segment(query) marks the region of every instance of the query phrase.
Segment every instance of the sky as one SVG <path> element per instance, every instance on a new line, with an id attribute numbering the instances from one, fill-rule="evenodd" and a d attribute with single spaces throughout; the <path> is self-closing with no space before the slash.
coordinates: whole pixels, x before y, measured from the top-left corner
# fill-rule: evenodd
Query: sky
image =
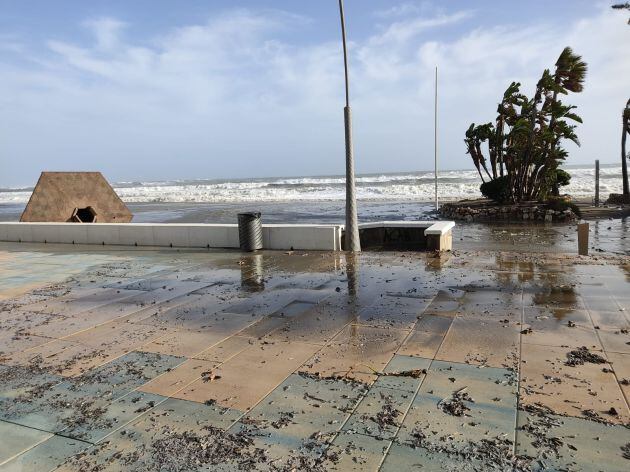
<path id="1" fill-rule="evenodd" d="M 111 181 L 232 178 L 344 174 L 345 168 L 343 117 L 343 69 L 337 0 L 228 0 L 175 2 L 168 0 L 0 0 L 0 188 L 33 185 L 42 170 L 101 170 Z M 585 123 L 577 129 L 582 146 L 566 145 L 570 152 L 567 164 L 614 163 L 620 159 L 621 112 L 630 94 L 630 30 L 626 13 L 612 10 L 607 0 L 443 1 L 345 0 L 348 41 L 356 168 L 358 173 L 403 172 L 433 168 L 433 117 L 434 67 L 439 66 L 439 138 L 440 166 L 445 169 L 472 168 L 462 137 L 469 124 L 492 121 L 501 94 L 512 81 L 522 82 L 524 92 L 530 96 L 543 69 L 551 68 L 564 46 L 571 46 L 590 66 L 584 92 L 564 99 L 577 107 Z"/>

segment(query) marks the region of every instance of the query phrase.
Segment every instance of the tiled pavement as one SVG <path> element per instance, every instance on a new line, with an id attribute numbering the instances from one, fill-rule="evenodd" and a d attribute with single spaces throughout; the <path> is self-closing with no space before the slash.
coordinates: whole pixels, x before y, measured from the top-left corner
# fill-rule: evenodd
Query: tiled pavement
<path id="1" fill-rule="evenodd" d="M 462 252 L 437 258 L 427 254 L 365 253 L 357 257 L 336 254 L 203 252 L 104 249 L 68 246 L 1 244 L 0 249 L 0 471 L 205 470 L 628 470 L 630 450 L 630 385 L 630 260 L 623 257 L 572 258 L 564 256 L 479 252 Z M 584 364 L 566 365 L 570 350 L 587 358 Z"/>

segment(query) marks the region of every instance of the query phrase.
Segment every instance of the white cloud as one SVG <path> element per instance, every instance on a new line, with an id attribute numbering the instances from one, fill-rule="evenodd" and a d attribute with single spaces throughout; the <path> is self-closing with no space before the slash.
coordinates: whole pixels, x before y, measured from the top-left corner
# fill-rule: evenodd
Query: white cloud
<path id="1" fill-rule="evenodd" d="M 113 18 L 105 17 L 99 18 L 87 21 L 83 25 L 94 34 L 97 48 L 103 50 L 111 50 L 120 45 L 120 32 L 126 27 L 125 23 Z"/>
<path id="2" fill-rule="evenodd" d="M 374 16 L 378 18 L 382 18 L 387 19 L 404 16 L 413 15 L 419 14 L 422 10 L 423 5 L 417 3 L 411 2 L 405 2 L 386 9 L 378 10 L 374 12 Z"/>
<path id="3" fill-rule="evenodd" d="M 134 40 L 135 26 L 106 17 L 84 23 L 93 36 L 91 45 L 54 39 L 47 42 L 49 50 L 29 66 L 0 57 L 0 109 L 3 132 L 3 153 L 24 164 L 1 170 L 0 184 L 29 183 L 42 168 L 74 168 L 103 169 L 112 179 L 122 179 L 343 173 L 343 80 L 339 39 L 297 46 L 285 38 L 310 25 L 308 19 L 284 12 L 233 10 L 201 23 L 169 30 L 157 37 Z M 472 13 L 465 11 L 413 16 L 378 26 L 370 37 L 351 43 L 351 79 L 358 171 L 368 172 L 431 168 L 433 67 L 440 65 L 441 146 L 444 165 L 453 168 L 471 167 L 461 138 L 469 123 L 491 121 L 502 92 L 512 80 L 521 81 L 528 95 L 544 67 L 551 67 L 566 44 L 584 56 L 590 67 L 584 94 L 569 96 L 568 102 L 578 104 L 585 123 L 578 131 L 584 145 L 571 156 L 574 161 L 616 161 L 618 153 L 619 114 L 627 98 L 630 69 L 625 50 L 630 29 L 620 17 L 604 7 L 598 15 L 569 25 L 498 25 L 493 28 L 465 28 Z M 438 39 L 440 27 L 458 25 L 447 41 Z"/>

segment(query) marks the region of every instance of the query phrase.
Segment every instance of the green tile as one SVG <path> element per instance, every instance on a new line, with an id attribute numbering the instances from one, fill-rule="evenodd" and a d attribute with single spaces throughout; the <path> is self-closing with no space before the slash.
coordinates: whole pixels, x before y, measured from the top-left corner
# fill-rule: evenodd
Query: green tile
<path id="1" fill-rule="evenodd" d="M 53 436 L 34 447 L 26 451 L 12 460 L 0 466 L 0 471 L 5 472 L 34 472 L 51 471 L 66 461 L 66 459 L 75 454 L 88 448 L 89 444 L 84 442 L 59 436 Z"/>
<path id="2" fill-rule="evenodd" d="M 145 414 L 145 413 L 168 399 L 165 397 L 143 392 L 135 391 L 128 394 L 113 402 L 103 402 L 102 406 L 103 410 L 102 414 L 87 418 L 79 424 L 75 425 L 63 430 L 63 435 L 92 443 L 98 442 L 102 440 L 114 431 L 124 426 Z"/>
<path id="3" fill-rule="evenodd" d="M 404 390 L 410 392 L 415 392 L 426 376 L 422 372 L 429 369 L 431 363 L 431 359 L 402 355 L 395 355 L 384 370 L 384 373 L 403 373 L 413 371 L 420 371 L 421 376 L 417 378 L 406 376 L 380 376 L 377 380 L 376 385 L 383 387 Z"/>
<path id="4" fill-rule="evenodd" d="M 438 446 L 442 445 L 443 438 L 449 438 L 447 442 L 452 449 L 465 448 L 471 441 L 494 440 L 498 437 L 514 442 L 515 438 L 514 426 L 516 422 L 516 384 L 514 374 L 506 369 L 490 368 L 481 368 L 471 365 L 434 361 L 410 409 L 396 440 L 403 445 L 413 443 L 415 432 L 419 431 L 425 435 L 428 443 Z M 469 409 L 461 416 L 455 416 L 444 411 L 440 406 L 452 399 L 454 393 L 459 391 L 467 394 L 473 401 L 463 401 L 463 405 Z"/>
<path id="5" fill-rule="evenodd" d="M 532 470 L 558 472 L 569 470 L 619 472 L 628 470 L 630 461 L 623 457 L 622 447 L 630 443 L 630 429 L 622 425 L 610 425 L 579 418 L 566 417 L 554 415 L 538 416 L 519 410 L 516 451 L 518 455 L 532 458 Z M 548 446 L 552 442 L 557 444 L 557 452 Z"/>
<path id="6" fill-rule="evenodd" d="M 326 462 L 326 470 L 341 471 L 377 471 L 379 468 L 391 443 L 391 440 L 385 440 L 359 434 L 355 434 L 346 432 L 342 432 L 334 440 L 328 451 L 328 456 L 336 455 L 337 460 Z M 399 469 L 399 472 L 406 469 Z"/>
<path id="7" fill-rule="evenodd" d="M 6 462 L 18 455 L 51 437 L 51 433 L 38 430 L 3 421 L 0 421 L 0 438 L 3 438 L 0 442 L 0 465 Z"/>
<path id="8" fill-rule="evenodd" d="M 379 438 L 391 439 L 395 436 L 407 410 L 413 399 L 415 394 L 404 390 L 392 389 L 373 385 L 367 394 L 361 401 L 344 426 L 343 430 L 367 435 Z"/>

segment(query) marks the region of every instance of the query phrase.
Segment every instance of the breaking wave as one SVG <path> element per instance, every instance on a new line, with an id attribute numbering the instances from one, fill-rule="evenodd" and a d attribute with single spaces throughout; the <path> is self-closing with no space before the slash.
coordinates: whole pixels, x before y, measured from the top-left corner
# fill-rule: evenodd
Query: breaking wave
<path id="1" fill-rule="evenodd" d="M 129 202 L 195 202 L 218 203 L 261 201 L 318 201 L 341 200 L 345 199 L 345 179 L 341 176 L 222 180 L 188 180 L 145 182 L 121 182 L 113 185 L 123 200 Z M 434 200 L 434 172 L 416 172 L 412 173 L 401 173 L 361 175 L 357 177 L 357 195 L 360 200 L 383 201 L 413 201 L 428 202 Z M 442 200 L 451 200 L 479 197 L 479 186 L 481 182 L 475 170 L 460 170 L 439 172 L 439 195 Z M 566 192 L 576 197 L 589 197 L 594 195 L 594 167 L 566 167 L 572 178 Z M 600 169 L 600 192 L 603 197 L 613 192 L 621 193 L 621 166 L 607 165 Z M 0 203 L 26 203 L 33 188 L 22 188 L 16 189 L 0 188 Z"/>

